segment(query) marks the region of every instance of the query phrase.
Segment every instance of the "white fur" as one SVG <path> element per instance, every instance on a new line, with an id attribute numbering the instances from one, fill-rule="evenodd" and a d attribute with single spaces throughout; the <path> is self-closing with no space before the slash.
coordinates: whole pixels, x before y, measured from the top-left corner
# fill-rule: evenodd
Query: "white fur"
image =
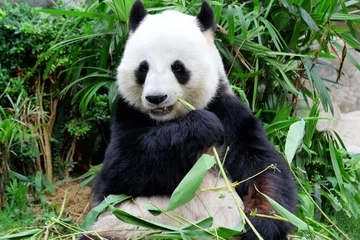
<path id="1" fill-rule="evenodd" d="M 187 101 L 199 110 L 206 107 L 216 93 L 216 89 L 220 78 L 226 78 L 221 58 L 214 44 L 213 33 L 209 30 L 202 33 L 195 17 L 187 15 L 174 11 L 166 11 L 159 14 L 146 16 L 140 25 L 130 37 L 127 43 L 121 63 L 118 69 L 117 81 L 120 93 L 131 105 L 143 112 L 148 114 L 153 118 L 159 121 L 166 121 L 176 117 L 184 115 L 188 112 L 186 108 L 176 100 L 180 97 Z M 190 81 L 185 84 L 180 84 L 171 70 L 171 64 L 177 60 L 182 61 L 190 72 Z M 140 85 L 136 82 L 134 73 L 140 63 L 145 60 L 149 63 L 149 70 L 144 85 Z M 150 95 L 166 95 L 169 97 L 159 106 L 155 106 L 146 101 L 145 96 Z M 150 110 L 158 107 L 169 106 L 174 105 L 173 111 L 168 114 L 162 115 L 152 115 Z"/>
<path id="2" fill-rule="evenodd" d="M 192 222 L 195 222 L 206 218 L 212 216 L 214 220 L 214 227 L 221 227 L 233 228 L 242 223 L 242 220 L 230 193 L 224 190 L 226 194 L 225 198 L 219 198 L 220 191 L 198 192 L 197 196 L 186 204 L 169 213 L 172 217 L 178 215 Z M 164 214 L 158 216 L 154 216 L 142 207 L 150 201 L 162 209 L 166 209 L 169 201 L 169 197 L 163 196 L 154 196 L 152 197 L 139 197 L 135 198 L 136 205 L 130 200 L 120 204 L 118 208 L 135 216 L 160 223 L 172 226 L 179 227 L 184 226 Z M 100 235 L 112 239 L 127 239 L 131 236 L 132 239 L 149 233 L 154 231 L 139 228 L 138 231 L 136 226 L 130 225 L 119 220 L 110 212 L 108 212 L 100 216 L 98 220 L 93 227 L 92 230 L 109 230 Z M 216 181 L 216 173 L 213 171 L 209 171 L 205 176 L 199 189 L 206 189 L 215 187 Z M 217 184 L 218 187 L 226 186 L 223 178 L 220 178 Z M 244 208 L 243 203 L 236 193 L 235 195 L 237 200 L 242 208 Z M 183 225 L 189 225 L 187 223 Z"/>
<path id="3" fill-rule="evenodd" d="M 198 109 L 205 108 L 209 103 L 216 93 L 220 79 L 227 80 L 222 61 L 219 53 L 215 46 L 213 34 L 210 30 L 202 32 L 199 27 L 195 17 L 187 15 L 174 11 L 166 11 L 155 15 L 147 15 L 140 25 L 128 40 L 121 63 L 118 69 L 117 81 L 120 94 L 129 104 L 159 121 L 166 121 L 187 114 L 188 110 L 176 100 L 181 97 Z M 224 199 L 219 198 L 219 191 L 210 191 L 208 192 L 198 192 L 197 196 L 188 203 L 169 213 L 174 216 L 179 215 L 192 222 L 207 218 L 210 214 L 214 219 L 214 227 L 222 227 L 233 228 L 242 222 L 241 217 L 229 192 Z M 154 216 L 142 207 L 150 201 L 163 209 L 167 208 L 169 196 L 153 196 L 151 197 L 135 197 L 136 205 L 131 201 L 125 202 L 116 207 L 133 215 L 172 226 L 179 226 L 179 223 L 165 215 Z M 132 235 L 132 239 L 148 232 L 138 231 L 134 232 L 135 227 L 118 220 L 112 213 L 108 212 L 100 216 L 92 230 L 110 230 L 101 236 L 117 239 L 126 239 Z M 185 84 L 179 84 L 171 69 L 171 64 L 179 59 L 190 72 L 190 80 Z M 140 63 L 145 60 L 149 63 L 149 70 L 144 85 L 137 84 L 134 74 Z M 206 175 L 199 189 L 213 188 L 216 183 L 216 174 L 212 169 Z M 150 95 L 165 95 L 169 97 L 159 106 L 154 106 L 146 101 L 145 96 Z M 152 115 L 150 110 L 158 107 L 174 105 L 173 109 L 170 113 L 162 115 Z M 217 186 L 225 186 L 224 179 L 220 178 Z M 237 200 L 243 209 L 243 203 L 236 193 Z M 205 209 L 204 204 L 209 212 Z"/>

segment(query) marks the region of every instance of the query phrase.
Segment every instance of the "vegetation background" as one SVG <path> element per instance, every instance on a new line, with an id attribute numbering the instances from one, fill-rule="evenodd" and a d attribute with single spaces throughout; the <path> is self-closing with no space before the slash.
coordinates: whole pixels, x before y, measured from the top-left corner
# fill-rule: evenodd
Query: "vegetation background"
<path id="1" fill-rule="evenodd" d="M 55 186 L 65 181 L 82 179 L 81 186 L 91 182 L 99 170 L 108 141 L 111 116 L 118 95 L 114 78 L 128 35 L 128 15 L 134 0 L 89 0 L 85 5 L 68 8 L 61 3 L 52 9 L 35 9 L 25 4 L 2 4 L 0 10 L 0 196 L 0 223 L 0 239 L 16 237 L 51 238 L 69 238 L 87 229 L 66 218 L 66 209 L 48 202 L 45 194 L 55 194 Z M 209 2 L 215 11 L 218 27 L 216 33 L 216 44 L 222 56 L 233 89 L 263 123 L 271 141 L 289 163 L 299 186 L 297 219 L 283 212 L 282 217 L 294 223 L 299 229 L 289 238 L 316 239 L 360 239 L 360 156 L 349 153 L 336 132 L 331 130 L 321 131 L 316 130 L 320 105 L 327 111 L 333 112 L 332 102 L 323 81 L 331 81 L 336 85 L 341 79 L 343 63 L 346 57 L 360 70 L 360 66 L 346 50 L 350 47 L 360 52 L 360 14 L 359 0 L 272 0 L 232 1 L 218 0 Z M 150 14 L 171 9 L 194 15 L 198 12 L 201 1 L 168 0 L 143 0 Z M 335 79 L 322 79 L 317 72 L 318 65 L 335 68 L 320 60 L 324 58 L 337 59 L 341 64 Z M 299 96 L 312 101 L 307 116 L 296 116 Z"/>

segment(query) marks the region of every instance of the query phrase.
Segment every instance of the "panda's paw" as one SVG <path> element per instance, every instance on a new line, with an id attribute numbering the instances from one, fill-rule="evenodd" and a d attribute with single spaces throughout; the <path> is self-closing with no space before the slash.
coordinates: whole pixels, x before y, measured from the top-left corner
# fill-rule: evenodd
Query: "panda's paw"
<path id="1" fill-rule="evenodd" d="M 199 139 L 207 147 L 215 145 L 220 145 L 224 143 L 225 133 L 224 128 L 218 117 L 213 113 L 209 111 L 205 110 L 194 110 L 189 113 L 187 117 L 192 123 L 192 126 Z"/>

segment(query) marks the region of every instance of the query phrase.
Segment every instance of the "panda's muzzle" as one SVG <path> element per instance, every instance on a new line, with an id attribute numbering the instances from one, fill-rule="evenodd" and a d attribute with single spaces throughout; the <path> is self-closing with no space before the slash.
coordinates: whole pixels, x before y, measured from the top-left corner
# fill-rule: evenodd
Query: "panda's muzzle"
<path id="1" fill-rule="evenodd" d="M 156 108 L 151 110 L 151 113 L 156 114 L 166 114 L 170 112 L 173 108 L 173 106 L 164 106 L 162 107 Z"/>

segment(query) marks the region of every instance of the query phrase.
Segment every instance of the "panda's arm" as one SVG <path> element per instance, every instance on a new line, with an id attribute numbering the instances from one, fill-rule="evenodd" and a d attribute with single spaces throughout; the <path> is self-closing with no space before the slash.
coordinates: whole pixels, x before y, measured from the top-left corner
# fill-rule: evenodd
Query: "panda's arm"
<path id="1" fill-rule="evenodd" d="M 138 120 L 143 118 L 128 118 L 132 115 L 121 115 L 124 117 L 115 119 L 112 128 L 112 137 L 111 142 L 106 152 L 104 166 L 96 180 L 93 192 L 94 201 L 98 203 L 106 196 L 110 194 L 120 194 L 124 193 L 133 196 L 167 195 L 171 194 L 178 184 L 190 169 L 203 151 L 215 144 L 219 144 L 223 141 L 224 131 L 221 123 L 214 113 L 203 110 L 191 111 L 184 119 L 153 125 Z"/>
<path id="2" fill-rule="evenodd" d="M 286 162 L 276 151 L 267 138 L 266 134 L 260 121 L 255 118 L 246 106 L 245 107 L 235 95 L 227 94 L 220 98 L 209 107 L 209 110 L 214 112 L 222 122 L 225 129 L 225 142 L 230 148 L 225 164 L 230 175 L 233 180 L 241 181 L 253 177 L 252 179 L 241 184 L 237 189 L 239 196 L 244 200 L 246 214 L 256 210 L 260 214 L 270 214 L 274 209 L 269 203 L 255 188 L 273 199 L 289 210 L 294 213 L 296 209 L 296 187 L 289 168 Z M 250 217 L 252 222 L 264 239 L 283 239 L 292 227 L 289 223 L 257 217 Z M 260 175 L 254 176 L 272 164 L 274 164 L 278 170 L 269 169 Z M 244 239 L 257 239 L 251 230 L 245 235 Z"/>

